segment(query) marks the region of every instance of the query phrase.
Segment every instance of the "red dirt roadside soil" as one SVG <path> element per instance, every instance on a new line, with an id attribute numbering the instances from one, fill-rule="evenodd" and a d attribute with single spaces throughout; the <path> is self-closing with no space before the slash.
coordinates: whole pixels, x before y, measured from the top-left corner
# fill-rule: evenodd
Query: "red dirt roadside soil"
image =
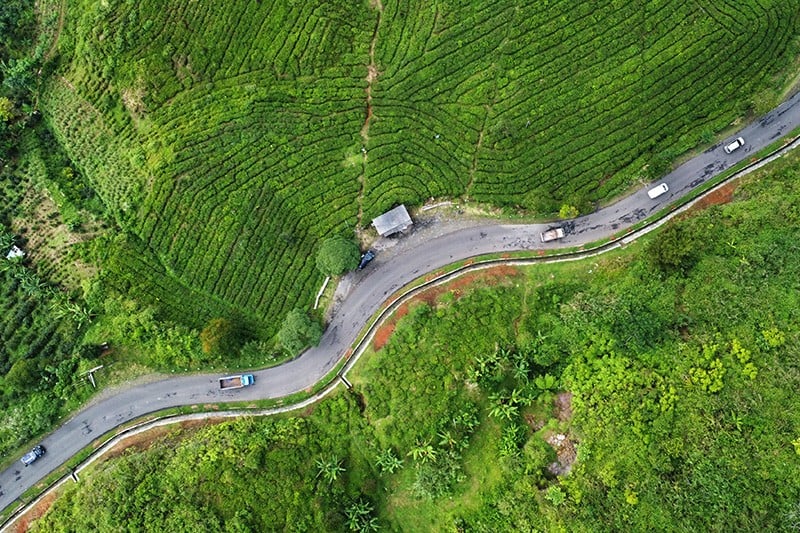
<path id="1" fill-rule="evenodd" d="M 377 331 L 372 342 L 374 350 L 379 350 L 384 347 L 390 338 L 399 320 L 408 314 L 409 306 L 415 303 L 424 302 L 430 305 L 434 305 L 442 294 L 451 293 L 457 298 L 463 296 L 474 284 L 479 283 L 484 286 L 493 285 L 519 275 L 519 271 L 516 267 L 501 265 L 496 267 L 474 272 L 467 273 L 445 284 L 432 287 L 413 297 L 410 301 L 403 304 L 384 323 Z"/>
<path id="2" fill-rule="evenodd" d="M 19 517 L 12 527 L 12 531 L 15 533 L 23 533 L 28 531 L 32 522 L 44 515 L 59 495 L 57 491 L 53 491 L 42 499 L 37 505 Z"/>
<path id="3" fill-rule="evenodd" d="M 709 207 L 713 205 L 720 205 L 730 203 L 733 199 L 733 194 L 738 186 L 738 182 L 732 181 L 712 193 L 709 194 L 698 201 L 689 211 L 689 212 L 701 210 Z"/>

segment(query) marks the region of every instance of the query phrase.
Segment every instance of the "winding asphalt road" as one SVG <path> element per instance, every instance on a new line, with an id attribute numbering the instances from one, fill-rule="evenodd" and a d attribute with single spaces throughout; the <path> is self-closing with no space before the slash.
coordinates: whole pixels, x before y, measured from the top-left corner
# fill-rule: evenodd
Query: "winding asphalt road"
<path id="1" fill-rule="evenodd" d="M 581 217 L 568 224 L 568 235 L 561 241 L 544 245 L 539 241 L 539 233 L 547 229 L 547 225 L 508 225 L 489 221 L 466 223 L 435 223 L 399 240 L 387 240 L 377 243 L 377 249 L 384 248 L 366 270 L 349 274 L 340 285 L 346 291 L 336 291 L 341 298 L 319 346 L 309 350 L 300 357 L 284 365 L 255 372 L 256 385 L 235 391 L 221 392 L 218 387 L 219 374 L 173 377 L 117 391 L 107 391 L 42 441 L 48 451 L 45 456 L 26 468 L 18 461 L 0 474 L 0 510 L 10 506 L 28 489 L 102 434 L 124 423 L 151 412 L 176 406 L 282 397 L 311 387 L 331 370 L 350 347 L 366 322 L 387 298 L 410 281 L 426 273 L 437 270 L 453 262 L 482 254 L 578 245 L 602 239 L 627 228 L 684 195 L 727 168 L 800 126 L 800 93 L 737 133 L 746 140 L 746 145 L 732 154 L 725 154 L 722 148 L 730 139 L 709 149 L 684 164 L 661 180 L 669 185 L 669 192 L 654 200 L 648 199 L 646 187 L 595 213 Z"/>

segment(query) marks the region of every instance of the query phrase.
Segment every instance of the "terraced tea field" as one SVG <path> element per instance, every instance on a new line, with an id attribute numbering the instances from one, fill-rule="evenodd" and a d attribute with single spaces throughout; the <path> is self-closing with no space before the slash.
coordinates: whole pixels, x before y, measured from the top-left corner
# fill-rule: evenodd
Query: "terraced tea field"
<path id="1" fill-rule="evenodd" d="M 520 206 L 547 217 L 564 202 L 583 207 L 621 191 L 665 167 L 670 160 L 759 106 L 773 103 L 791 73 L 789 67 L 798 50 L 799 11 L 783 0 L 667 2 L 416 1 L 412 2 L 202 2 L 77 2 L 68 6 L 59 42 L 58 69 L 45 88 L 41 106 L 61 142 L 127 233 L 118 240 L 106 275 L 120 288 L 158 302 L 173 317 L 197 326 L 214 316 L 235 314 L 268 338 L 289 309 L 310 304 L 322 277 L 314 268 L 314 252 L 321 238 L 334 233 L 348 234 L 396 203 L 418 204 L 430 197 L 465 196 L 482 202 Z"/>

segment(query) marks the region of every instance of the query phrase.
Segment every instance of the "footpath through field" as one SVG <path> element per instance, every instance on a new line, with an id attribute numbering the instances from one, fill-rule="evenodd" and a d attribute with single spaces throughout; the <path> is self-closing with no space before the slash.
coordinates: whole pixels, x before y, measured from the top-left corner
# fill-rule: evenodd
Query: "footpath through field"
<path id="1" fill-rule="evenodd" d="M 457 261 L 484 254 L 562 247 L 574 247 L 616 235 L 679 199 L 734 164 L 752 157 L 754 153 L 800 126 L 800 93 L 736 134 L 747 141 L 743 148 L 728 154 L 722 149 L 730 139 L 712 147 L 679 167 L 660 181 L 668 184 L 670 190 L 653 201 L 647 196 L 647 186 L 607 207 L 572 221 L 565 239 L 542 245 L 538 234 L 548 228 L 544 224 L 514 225 L 488 221 L 433 221 L 404 239 L 377 243 L 381 251 L 367 270 L 350 273 L 340 284 L 330 323 L 318 346 L 307 351 L 299 358 L 280 366 L 255 372 L 255 385 L 232 391 L 219 391 L 219 373 L 173 377 L 103 394 L 42 441 L 47 450 L 46 456 L 27 467 L 18 462 L 0 473 L 0 509 L 22 504 L 21 495 L 101 435 L 140 416 L 170 407 L 278 398 L 309 389 L 330 372 L 347 352 L 366 323 L 388 298 L 412 280 Z"/>

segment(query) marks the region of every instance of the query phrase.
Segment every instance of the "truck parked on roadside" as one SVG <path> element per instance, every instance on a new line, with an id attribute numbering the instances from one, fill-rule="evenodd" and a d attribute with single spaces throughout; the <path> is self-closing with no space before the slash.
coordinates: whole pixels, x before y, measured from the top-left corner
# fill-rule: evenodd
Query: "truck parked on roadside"
<path id="1" fill-rule="evenodd" d="M 220 390 L 236 389 L 252 385 L 254 382 L 254 376 L 250 374 L 231 376 L 219 378 Z"/>
<path id="2" fill-rule="evenodd" d="M 551 228 L 544 232 L 540 233 L 540 238 L 543 243 L 563 238 L 565 236 L 565 232 L 563 228 L 559 227 L 555 228 Z"/>

